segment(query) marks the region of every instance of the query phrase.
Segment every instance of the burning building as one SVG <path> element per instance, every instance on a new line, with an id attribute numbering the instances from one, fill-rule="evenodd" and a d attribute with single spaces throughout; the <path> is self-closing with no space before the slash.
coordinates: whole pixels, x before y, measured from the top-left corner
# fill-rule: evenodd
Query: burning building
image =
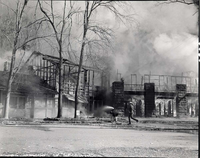
<path id="1" fill-rule="evenodd" d="M 29 70 L 29 74 L 25 73 L 17 73 L 13 82 L 11 91 L 12 91 L 10 99 L 9 117 L 24 117 L 28 118 L 49 117 L 53 116 L 53 109 L 55 106 L 54 97 L 56 93 L 55 89 L 50 88 L 47 84 L 42 81 L 39 77 L 33 74 Z M 9 72 L 7 71 L 1 71 L 0 74 L 0 82 L 1 80 L 0 92 L 1 116 L 3 116 L 5 102 L 6 92 L 6 86 L 8 78 Z"/>
<path id="2" fill-rule="evenodd" d="M 53 56 L 45 55 L 39 52 L 33 52 L 17 73 L 12 84 L 10 104 L 9 117 L 19 117 L 34 118 L 55 117 L 57 116 L 58 102 L 58 70 L 59 58 Z M 102 82 L 102 72 L 91 67 L 83 66 L 81 71 L 80 84 L 78 92 L 78 110 L 90 112 L 99 106 L 103 105 L 105 101 L 104 96 L 101 96 L 102 92 L 104 92 L 106 87 L 101 88 Z M 73 117 L 72 113 L 74 113 L 74 104 L 75 92 L 78 69 L 78 65 L 66 59 L 63 59 L 63 74 L 62 79 L 63 85 L 63 97 L 62 102 L 63 112 L 62 117 Z M 0 71 L 0 114 L 2 117 L 4 109 L 6 93 L 6 84 L 8 79 L 9 71 L 9 63 L 7 62 L 4 67 L 4 71 Z M 99 85 L 94 82 L 99 80 L 101 84 Z"/>

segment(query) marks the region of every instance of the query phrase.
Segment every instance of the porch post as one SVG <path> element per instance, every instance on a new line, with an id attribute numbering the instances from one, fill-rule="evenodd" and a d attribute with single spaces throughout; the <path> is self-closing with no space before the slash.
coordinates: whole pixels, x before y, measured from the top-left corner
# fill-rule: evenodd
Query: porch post
<path id="1" fill-rule="evenodd" d="M 34 95 L 30 98 L 31 100 L 31 108 L 30 117 L 33 118 L 34 118 L 34 112 L 35 108 L 34 110 L 35 106 L 35 96 Z"/>

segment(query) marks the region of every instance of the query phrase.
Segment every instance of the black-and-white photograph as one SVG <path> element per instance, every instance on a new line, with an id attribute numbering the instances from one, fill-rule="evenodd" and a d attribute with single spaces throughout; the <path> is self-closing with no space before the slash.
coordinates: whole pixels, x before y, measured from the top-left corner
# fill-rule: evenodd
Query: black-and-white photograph
<path id="1" fill-rule="evenodd" d="M 199 128 L 199 97 L 198 93 L 199 87 L 198 69 L 199 63 L 199 0 L 116 1 L 88 0 L 77 1 L 73 0 L 0 0 L 0 156 L 11 157 L 101 157 L 139 157 L 198 158 L 199 148 L 198 136 Z"/>

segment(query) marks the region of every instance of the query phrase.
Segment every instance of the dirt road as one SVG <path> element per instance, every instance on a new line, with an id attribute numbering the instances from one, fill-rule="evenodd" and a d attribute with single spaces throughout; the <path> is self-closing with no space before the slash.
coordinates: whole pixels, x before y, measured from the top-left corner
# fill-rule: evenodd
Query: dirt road
<path id="1" fill-rule="evenodd" d="M 119 157 L 123 156 L 140 157 L 174 157 L 187 158 L 189 157 L 194 158 L 198 158 L 198 135 L 194 134 L 157 131 L 142 131 L 130 129 L 115 129 L 97 126 L 90 126 L 72 125 L 61 124 L 57 125 L 52 125 L 10 126 L 0 126 L 0 156 L 15 156 L 19 155 L 26 156 L 26 155 L 31 156 L 101 156 L 108 157 L 112 156 Z"/>

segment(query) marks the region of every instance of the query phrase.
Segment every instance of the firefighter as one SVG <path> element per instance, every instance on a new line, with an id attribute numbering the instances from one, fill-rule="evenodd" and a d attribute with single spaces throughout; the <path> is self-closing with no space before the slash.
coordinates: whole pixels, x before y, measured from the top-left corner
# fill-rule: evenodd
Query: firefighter
<path id="1" fill-rule="evenodd" d="M 115 121 L 113 122 L 117 122 L 117 116 L 120 114 L 114 109 L 110 111 L 110 113 L 112 117 L 112 122 Z"/>
<path id="2" fill-rule="evenodd" d="M 129 121 L 128 125 L 132 124 L 131 123 L 131 119 L 135 120 L 137 122 L 139 121 L 133 117 L 134 111 L 134 106 L 136 106 L 136 101 L 135 100 L 133 101 L 129 100 L 129 101 L 126 106 L 125 108 L 128 114 L 128 121 Z"/>

